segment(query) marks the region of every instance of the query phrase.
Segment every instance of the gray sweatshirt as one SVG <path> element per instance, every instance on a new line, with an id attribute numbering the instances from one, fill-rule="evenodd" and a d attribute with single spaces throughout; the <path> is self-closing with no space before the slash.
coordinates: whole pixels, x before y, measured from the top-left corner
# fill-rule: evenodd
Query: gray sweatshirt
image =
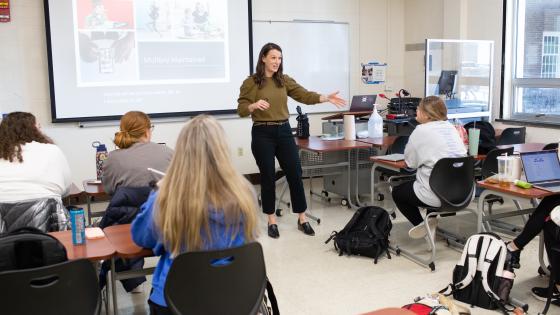
<path id="1" fill-rule="evenodd" d="M 435 164 L 439 159 L 449 157 L 458 157 L 465 156 L 467 151 L 457 131 L 453 125 L 447 121 L 434 121 L 418 125 L 413 131 L 405 148 L 404 154 L 406 163 L 408 167 L 417 169 L 416 178 L 413 186 L 416 196 L 423 202 L 428 205 L 435 207 L 439 207 L 441 203 L 439 199 L 432 191 L 429 184 L 429 178 Z"/>
<path id="2" fill-rule="evenodd" d="M 151 142 L 146 143 L 137 143 L 126 149 L 120 149 L 110 152 L 103 165 L 103 173 L 102 180 L 106 194 L 113 195 L 118 186 L 129 187 L 146 187 L 151 181 L 160 179 L 162 177 L 147 170 L 147 168 L 152 168 L 160 171 L 165 172 L 172 158 L 174 151 L 167 146 Z"/>

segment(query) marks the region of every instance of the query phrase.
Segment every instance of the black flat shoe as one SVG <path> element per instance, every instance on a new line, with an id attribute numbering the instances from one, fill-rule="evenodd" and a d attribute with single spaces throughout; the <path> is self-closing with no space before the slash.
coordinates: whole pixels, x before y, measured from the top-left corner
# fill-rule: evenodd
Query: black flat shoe
<path id="1" fill-rule="evenodd" d="M 279 232 L 277 224 L 269 224 L 268 227 L 268 236 L 272 238 L 279 238 Z"/>
<path id="2" fill-rule="evenodd" d="M 298 218 L 297 227 L 298 225 L 298 230 L 302 231 L 305 234 L 310 236 L 314 236 L 315 234 L 315 233 L 310 224 L 309 223 L 309 222 L 300 223 L 299 219 Z"/>

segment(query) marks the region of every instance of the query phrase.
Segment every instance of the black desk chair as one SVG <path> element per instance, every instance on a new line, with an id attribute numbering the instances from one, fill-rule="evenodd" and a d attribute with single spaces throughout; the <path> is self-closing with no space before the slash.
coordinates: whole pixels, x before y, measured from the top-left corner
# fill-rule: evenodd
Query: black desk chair
<path id="1" fill-rule="evenodd" d="M 441 201 L 441 206 L 437 208 L 426 207 L 427 213 L 424 218 L 424 224 L 427 231 L 427 235 L 425 239 L 431 252 L 431 256 L 425 259 L 413 253 L 397 246 L 396 251 L 398 255 L 402 253 L 406 257 L 424 266 L 429 267 L 433 272 L 435 269 L 435 263 L 436 247 L 434 241 L 436 231 L 431 231 L 428 222 L 431 217 L 452 215 L 461 210 L 467 210 L 476 215 L 476 211 L 467 208 L 471 201 L 475 190 L 474 173 L 474 160 L 472 156 L 452 158 L 445 158 L 441 159 L 435 164 L 431 174 L 429 182 L 432 190 Z"/>
<path id="2" fill-rule="evenodd" d="M 485 179 L 498 173 L 498 166 L 497 157 L 504 155 L 513 155 L 514 149 L 513 147 L 502 149 L 494 149 L 487 153 L 485 160 L 482 162 L 481 173 L 482 179 Z M 485 230 L 489 232 L 492 231 L 491 224 L 498 228 L 504 232 L 512 235 L 520 232 L 523 228 L 498 220 L 494 220 L 491 222 L 485 222 Z M 488 206 L 488 213 L 492 215 L 492 208 L 494 203 L 498 203 L 503 204 L 504 202 L 503 198 L 499 196 L 490 194 L 486 196 L 485 201 Z M 518 210 L 521 210 L 522 208 L 518 200 L 512 200 Z M 527 217 L 523 216 L 523 220 L 526 222 Z M 479 191 L 477 191 L 477 196 L 479 195 Z"/>
<path id="3" fill-rule="evenodd" d="M 164 292 L 166 301 L 172 313 L 177 315 L 188 314 L 205 314 L 209 315 L 228 314 L 256 314 L 262 303 L 267 282 L 264 258 L 261 245 L 255 242 L 240 247 L 214 251 L 194 252 L 188 252 L 180 255 L 175 258 L 167 276 Z M 226 264 L 218 264 L 215 262 L 225 260 Z"/>
<path id="4" fill-rule="evenodd" d="M 508 128 L 504 129 L 497 143 L 497 145 L 503 145 L 520 144 L 525 143 L 526 127 L 519 127 L 517 128 Z"/>
<path id="5" fill-rule="evenodd" d="M 542 150 L 544 151 L 547 150 L 557 150 L 559 146 L 560 145 L 556 142 L 552 143 L 549 143 L 544 146 Z"/>
<path id="6" fill-rule="evenodd" d="M 74 260 L 44 267 L 4 272 L 0 273 L 0 303 L 2 307 L 2 314 L 11 315 L 33 315 L 37 314 L 48 315 L 70 314 L 77 315 L 91 315 L 100 313 L 101 305 L 101 297 L 96 272 L 91 262 L 87 260 Z"/>

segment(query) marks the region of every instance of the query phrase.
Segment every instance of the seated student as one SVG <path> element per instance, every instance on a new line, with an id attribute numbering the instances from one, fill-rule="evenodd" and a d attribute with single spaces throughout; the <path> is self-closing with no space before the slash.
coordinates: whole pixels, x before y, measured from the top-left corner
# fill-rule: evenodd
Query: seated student
<path id="1" fill-rule="evenodd" d="M 514 268 L 520 268 L 520 252 L 529 242 L 542 232 L 545 228 L 546 224 L 554 224 L 550 218 L 552 210 L 556 207 L 560 206 L 560 195 L 553 195 L 544 198 L 539 204 L 526 223 L 521 233 L 511 242 L 507 244 L 508 251 Z M 546 238 L 550 237 L 545 229 L 545 244 L 547 245 L 547 252 L 552 268 L 556 268 L 556 285 L 554 289 L 551 304 L 560 306 L 560 257 L 550 249 L 550 245 Z M 533 296 L 539 300 L 546 301 L 548 294 L 548 287 L 535 287 L 531 290 Z"/>
<path id="2" fill-rule="evenodd" d="M 128 187 L 146 187 L 158 177 L 146 169 L 151 168 L 165 172 L 173 154 L 173 150 L 164 145 L 151 142 L 153 124 L 145 113 L 137 111 L 131 111 L 123 115 L 120 121 L 120 131 L 115 134 L 114 143 L 119 149 L 109 153 L 108 158 L 104 161 L 102 180 L 106 194 L 113 195 L 119 186 Z"/>
<path id="3" fill-rule="evenodd" d="M 167 173 L 158 185 L 160 189 L 151 194 L 147 202 L 142 206 L 141 212 L 132 223 L 132 237 L 135 243 L 142 247 L 151 248 L 155 254 L 161 256 L 153 276 L 153 289 L 149 299 L 150 314 L 170 314 L 163 295 L 167 273 L 175 257 L 184 251 L 212 250 L 238 246 L 256 239 L 256 216 L 258 207 L 255 193 L 250 183 L 235 169 L 230 157 L 230 150 L 226 142 L 226 135 L 220 124 L 212 117 L 202 115 L 194 118 L 184 126 L 178 138 L 174 155 Z"/>
<path id="4" fill-rule="evenodd" d="M 12 112 L 2 119 L 0 126 L 0 232 L 10 230 L 24 226 L 33 226 L 45 231 L 63 229 L 66 225 L 67 215 L 62 205 L 61 197 L 68 191 L 71 184 L 70 171 L 66 157 L 60 149 L 49 137 L 42 133 L 34 115 L 24 112 Z M 57 218 L 56 222 L 50 219 L 54 214 Z"/>
<path id="5" fill-rule="evenodd" d="M 398 209 L 414 226 L 409 232 L 411 238 L 423 238 L 427 232 L 423 224 L 423 218 L 418 207 L 439 207 L 441 203 L 439 199 L 431 189 L 429 183 L 430 176 L 435 163 L 442 158 L 466 156 L 466 149 L 454 126 L 447 121 L 447 109 L 445 103 L 438 96 L 430 96 L 423 99 L 418 106 L 416 119 L 419 123 L 410 136 L 404 154 L 405 161 L 408 167 L 417 169 L 415 180 L 403 183 L 393 188 L 392 197 Z M 429 223 L 431 229 L 438 223 L 434 217 Z"/>

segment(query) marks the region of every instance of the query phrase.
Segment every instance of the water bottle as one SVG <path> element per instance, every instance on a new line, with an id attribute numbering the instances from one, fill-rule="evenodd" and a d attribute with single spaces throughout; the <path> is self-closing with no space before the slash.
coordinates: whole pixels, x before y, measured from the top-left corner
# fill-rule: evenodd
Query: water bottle
<path id="1" fill-rule="evenodd" d="M 107 159 L 107 154 L 108 154 L 106 146 L 98 141 L 94 141 L 92 144 L 93 147 L 96 148 L 96 169 L 97 179 L 100 180 L 102 179 L 103 166 L 103 162 Z"/>
<path id="2" fill-rule="evenodd" d="M 378 138 L 383 137 L 383 120 L 382 118 L 377 111 L 376 106 L 376 104 L 374 104 L 374 108 L 370 117 L 368 121 L 368 136 L 371 138 Z"/>
<path id="3" fill-rule="evenodd" d="M 69 209 L 71 223 L 72 235 L 72 241 L 73 245 L 79 245 L 84 244 L 86 240 L 85 235 L 85 216 L 83 208 L 76 208 L 74 207 Z"/>

